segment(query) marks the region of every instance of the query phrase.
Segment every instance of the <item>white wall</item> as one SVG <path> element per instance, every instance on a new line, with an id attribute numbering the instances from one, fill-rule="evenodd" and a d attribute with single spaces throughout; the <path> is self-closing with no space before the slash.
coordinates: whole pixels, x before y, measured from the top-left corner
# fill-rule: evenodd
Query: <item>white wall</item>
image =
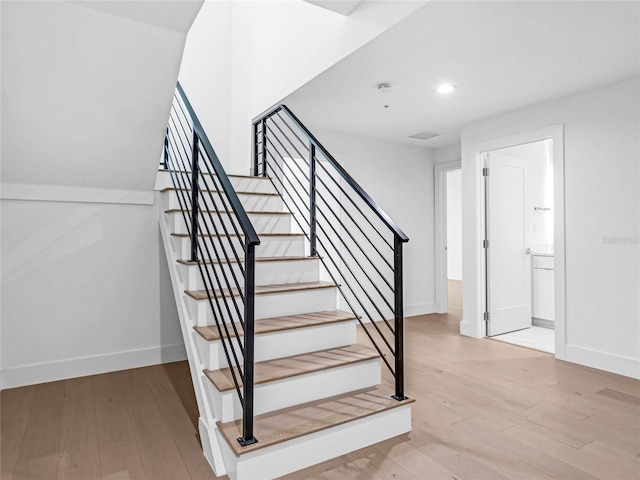
<path id="1" fill-rule="evenodd" d="M 506 155 L 518 161 L 525 169 L 525 207 L 529 212 L 528 244 L 535 251 L 553 251 L 554 236 L 553 227 L 554 222 L 553 183 L 552 139 L 524 144 L 497 150 L 491 153 L 492 158 L 498 155 Z M 551 210 L 536 210 L 536 208 L 548 208 Z"/>
<path id="2" fill-rule="evenodd" d="M 251 161 L 251 120 L 314 77 L 425 4 L 425 0 L 413 1 L 366 1 L 347 17 L 300 0 L 274 1 L 215 2 L 207 1 L 189 34 L 180 78 L 209 135 L 215 140 L 213 145 L 225 166 L 234 173 L 248 173 Z M 229 146 L 225 144 L 228 135 L 230 140 Z"/>
<path id="3" fill-rule="evenodd" d="M 461 169 L 448 171 L 446 174 L 447 212 L 447 278 L 454 280 L 462 280 L 462 212 Z"/>
<path id="4" fill-rule="evenodd" d="M 1 389 L 185 358 L 173 296 L 166 282 L 169 277 L 160 244 L 153 190 L 168 115 L 187 31 L 201 5 L 201 0 L 150 2 L 72 2 L 54 1 L 2 2 L 1 182 L 0 293 L 2 297 L 0 335 Z"/>
<path id="5" fill-rule="evenodd" d="M 228 1 L 205 1 L 188 34 L 179 74 L 179 79 L 207 134 L 223 166 L 229 170 L 231 155 L 231 125 L 230 120 L 232 97 L 231 55 L 232 3 Z"/>
<path id="6" fill-rule="evenodd" d="M 445 163 L 449 162 L 460 161 L 461 157 L 461 144 L 455 144 L 453 145 L 437 148 L 433 150 L 434 154 L 434 165 Z"/>
<path id="7" fill-rule="evenodd" d="M 431 150 L 391 143 L 374 141 L 317 129 L 314 134 L 318 139 L 405 233 L 410 241 L 403 246 L 404 264 L 404 294 L 405 316 L 419 315 L 433 312 L 435 291 L 434 278 L 434 231 L 433 162 Z"/>
<path id="8" fill-rule="evenodd" d="M 174 301 L 159 233 L 156 206 L 146 205 L 3 200 L 1 206 L 2 230 L 1 235 L 2 351 L 3 387 L 7 388 L 182 359 L 186 358 Z"/>
<path id="9" fill-rule="evenodd" d="M 4 2 L 2 21 L 2 115 L 4 127 L 2 134 L 2 182 L 13 184 L 13 192 L 51 185 L 126 191 L 152 191 L 171 101 L 187 31 L 202 2 L 185 0 L 160 2 L 78 2 L 50 1 Z"/>
<path id="10" fill-rule="evenodd" d="M 463 188 L 464 310 L 463 331 L 479 319 L 477 274 L 480 266 L 479 210 L 474 143 L 558 124 L 564 124 L 566 259 L 566 338 L 565 359 L 570 361 L 640 378 L 640 305 L 638 298 L 640 287 L 640 246 L 638 240 L 640 221 L 640 164 L 638 160 L 640 116 L 640 79 L 636 77 L 619 83 L 602 87 L 484 120 L 462 129 Z"/>

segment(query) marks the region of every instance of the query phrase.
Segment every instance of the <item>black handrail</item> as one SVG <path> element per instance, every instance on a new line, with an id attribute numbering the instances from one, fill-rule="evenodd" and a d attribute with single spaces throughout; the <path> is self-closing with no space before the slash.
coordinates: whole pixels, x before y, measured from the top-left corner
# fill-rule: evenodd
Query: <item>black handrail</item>
<path id="1" fill-rule="evenodd" d="M 177 89 L 191 118 L 193 124 L 193 128 L 196 132 L 210 159 L 213 167 L 225 192 L 229 199 L 232 207 L 247 238 L 248 243 L 255 245 L 260 245 L 260 240 L 226 173 L 215 152 L 196 114 L 186 96 L 182 87 L 178 81 Z"/>
<path id="2" fill-rule="evenodd" d="M 253 175 L 269 177 L 289 210 L 300 212 L 292 217 L 309 241 L 310 254 L 318 257 L 346 303 L 358 319 L 365 333 L 395 378 L 395 399 L 404 400 L 403 303 L 403 264 L 402 245 L 409 239 L 390 217 L 335 159 L 286 105 L 278 105 L 253 121 Z M 363 230 L 363 226 L 375 232 L 393 252 L 393 259 L 390 263 L 371 237 Z M 361 264 L 359 258 L 366 262 L 379 277 L 373 278 Z M 349 203 L 341 202 L 330 188 L 337 188 Z M 384 311 L 388 307 L 393 315 L 393 328 L 388 321 Z M 390 330 L 385 334 L 375 323 L 382 320 Z M 390 363 L 383 353 L 384 348 L 392 353 L 394 361 Z M 394 279 L 388 280 L 383 272 L 388 266 Z M 359 307 L 369 322 L 364 321 L 354 307 Z M 389 242 L 384 234 L 385 230 L 393 235 L 393 241 Z M 349 229 L 347 217 L 356 230 L 353 234 Z M 362 225 L 353 217 L 359 214 L 363 220 Z M 383 232 L 373 224 L 380 221 Z M 374 332 L 369 331 L 366 322 L 373 326 Z M 394 337 L 392 342 L 385 337 L 390 334 Z M 318 159 L 325 159 L 328 165 L 324 165 Z M 357 235 L 367 241 L 358 242 Z M 376 284 L 381 277 L 383 285 Z M 368 251 L 378 254 L 372 257 Z M 369 292 L 367 285 L 374 287 Z M 375 264 L 380 261 L 380 268 Z"/>
<path id="3" fill-rule="evenodd" d="M 255 247 L 260 244 L 260 240 L 181 85 L 178 82 L 164 142 L 162 166 L 169 171 L 190 241 L 190 261 L 197 265 L 210 309 L 243 411 L 243 434 L 237 441 L 244 446 L 258 442 L 253 433 L 254 409 L 254 395 Z M 244 259 L 238 253 L 233 239 L 240 243 Z M 237 324 L 244 330 L 240 335 Z M 244 308 L 240 308 L 239 302 L 244 304 Z"/>
<path id="4" fill-rule="evenodd" d="M 389 228 L 403 242 L 408 242 L 409 239 L 404 232 L 400 229 L 386 212 L 382 209 L 335 159 L 328 151 L 302 123 L 285 104 L 281 104 L 268 111 L 257 120 L 253 122 L 254 127 L 259 123 L 271 117 L 280 111 L 284 111 L 303 132 L 314 146 L 321 151 L 324 157 L 331 162 L 332 165 L 347 183 L 368 205 L 372 210 Z M 254 175 L 258 175 L 256 162 L 254 162 Z M 263 131 L 263 137 L 267 133 Z M 264 154 L 263 161 L 266 161 Z"/>

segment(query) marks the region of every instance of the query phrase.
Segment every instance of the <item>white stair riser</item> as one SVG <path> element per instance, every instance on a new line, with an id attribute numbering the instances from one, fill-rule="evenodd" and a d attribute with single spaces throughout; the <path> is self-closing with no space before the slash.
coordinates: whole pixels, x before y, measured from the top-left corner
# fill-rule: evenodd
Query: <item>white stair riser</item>
<path id="1" fill-rule="evenodd" d="M 235 455 L 220 432 L 216 431 L 221 446 L 227 474 L 231 480 L 262 479 L 273 479 L 340 456 L 411 431 L 411 404 L 399 407 L 288 441 L 248 453 L 239 457 Z"/>
<path id="2" fill-rule="evenodd" d="M 262 236 L 260 245 L 255 247 L 255 257 L 301 256 L 305 256 L 305 236 Z M 208 253 L 215 262 L 218 256 L 222 259 L 228 258 L 235 259 L 234 249 L 240 259 L 244 258 L 244 253 L 240 238 L 234 237 L 225 237 L 221 240 L 215 237 L 199 237 L 200 251 L 206 256 L 207 252 L 206 248 L 210 249 Z M 189 259 L 191 254 L 191 241 L 189 237 L 180 237 L 172 236 L 172 240 L 179 257 L 183 259 Z"/>
<path id="3" fill-rule="evenodd" d="M 243 177 L 229 176 L 230 181 L 236 191 L 263 193 L 276 193 L 276 190 L 270 180 Z M 159 172 L 156 181 L 155 190 L 161 190 L 174 187 L 172 178 L 169 172 Z M 190 176 L 186 176 L 179 182 L 187 182 L 181 185 L 190 185 Z M 213 183 L 209 181 L 208 183 L 211 188 Z"/>
<path id="4" fill-rule="evenodd" d="M 238 197 L 246 211 L 283 211 L 283 202 L 280 196 L 266 194 L 262 195 L 238 193 Z M 165 210 L 170 209 L 181 209 L 180 201 L 185 202 L 187 206 L 190 206 L 191 198 L 191 191 L 185 191 L 177 192 L 175 191 L 168 191 L 163 193 L 163 206 Z M 215 209 L 216 207 L 222 209 L 231 209 L 230 202 L 223 193 L 222 200 L 217 192 L 208 193 L 203 191 L 203 196 L 199 196 L 199 204 L 200 208 L 204 208 Z M 180 199 L 177 197 L 180 193 Z"/>
<path id="5" fill-rule="evenodd" d="M 254 394 L 254 410 L 256 415 L 345 393 L 378 385 L 381 380 L 380 358 L 365 361 L 288 378 L 282 380 L 255 385 Z M 210 399 L 213 403 L 213 411 L 219 421 L 225 422 L 242 418 L 242 408 L 235 389 L 220 393 L 210 381 L 207 387 Z"/>
<path id="6" fill-rule="evenodd" d="M 309 282 L 318 281 L 319 277 L 319 261 L 315 259 L 306 259 L 302 260 L 264 261 L 257 261 L 254 268 L 256 268 L 255 279 L 257 285 L 268 285 L 301 282 Z M 179 275 L 187 290 L 200 290 L 205 288 L 197 265 L 191 265 L 177 264 Z M 237 263 L 232 265 L 237 278 L 239 279 L 243 276 Z M 215 269 L 219 278 L 222 278 L 222 267 L 216 265 L 206 267 Z M 224 266 L 225 272 L 230 275 L 229 266 Z M 214 279 L 213 273 L 211 273 L 212 279 Z"/>
<path id="7" fill-rule="evenodd" d="M 263 233 L 290 233 L 292 220 L 291 215 L 285 214 L 253 214 L 249 213 L 248 216 L 256 232 Z M 236 233 L 233 224 L 235 223 L 239 233 L 242 233 L 239 222 L 235 219 L 232 221 L 227 214 L 221 214 L 222 222 L 216 212 L 211 212 L 211 218 L 206 212 L 198 218 L 200 233 L 216 234 L 216 227 L 219 234 L 228 233 Z M 188 231 L 181 212 L 174 212 L 166 215 L 169 227 L 174 233 L 188 233 Z M 189 213 L 187 217 L 190 221 Z"/>
<path id="8" fill-rule="evenodd" d="M 255 315 L 256 319 L 323 311 L 336 310 L 336 288 L 324 288 L 258 295 L 255 299 Z M 197 301 L 189 297 L 187 301 L 190 317 L 196 326 L 203 326 L 215 324 L 213 313 L 209 306 L 208 300 Z M 223 299 L 220 299 L 220 304 L 223 310 L 221 318 L 225 321 L 229 321 Z M 229 305 L 235 315 L 232 299 L 227 298 Z M 243 307 L 241 299 L 237 298 L 237 303 L 241 311 Z M 216 314 L 220 314 L 216 306 Z"/>
<path id="9" fill-rule="evenodd" d="M 341 347 L 357 343 L 356 319 L 351 321 L 339 322 L 320 325 L 312 327 L 288 330 L 256 335 L 255 340 L 255 361 L 258 362 L 316 351 Z M 204 368 L 214 370 L 229 367 L 222 342 L 218 341 L 208 341 L 194 331 L 194 340 L 199 352 Z M 231 342 L 226 342 L 227 349 L 234 348 L 238 359 L 243 358 L 235 340 Z M 234 357 L 229 350 L 230 359 Z"/>

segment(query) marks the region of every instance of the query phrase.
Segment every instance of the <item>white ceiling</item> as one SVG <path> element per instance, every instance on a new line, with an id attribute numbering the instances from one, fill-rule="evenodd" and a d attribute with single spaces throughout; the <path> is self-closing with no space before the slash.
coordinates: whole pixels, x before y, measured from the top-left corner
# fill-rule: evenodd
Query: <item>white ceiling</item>
<path id="1" fill-rule="evenodd" d="M 355 10 L 364 0 L 303 0 L 317 6 L 333 11 L 342 15 L 347 16 Z"/>
<path id="2" fill-rule="evenodd" d="M 634 1 L 552 1 L 477 1 L 433 1 L 287 97 L 284 101 L 310 128 L 322 128 L 367 137 L 425 147 L 438 147 L 459 143 L 461 126 L 485 117 L 640 75 L 640 2 Z M 443 133 L 438 137 L 423 141 L 406 138 L 421 130 L 429 130 Z M 434 89 L 445 81 L 457 86 L 456 91 L 447 97 L 434 93 Z M 375 87 L 380 81 L 392 84 L 392 93 L 380 94 Z"/>

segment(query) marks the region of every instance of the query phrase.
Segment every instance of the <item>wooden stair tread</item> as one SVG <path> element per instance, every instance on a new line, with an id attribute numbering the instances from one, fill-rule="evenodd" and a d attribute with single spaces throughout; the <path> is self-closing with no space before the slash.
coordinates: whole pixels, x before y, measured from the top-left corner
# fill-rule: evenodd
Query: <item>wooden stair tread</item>
<path id="1" fill-rule="evenodd" d="M 335 287 L 334 283 L 322 281 L 314 281 L 312 282 L 303 282 L 257 286 L 255 288 L 255 294 L 260 295 L 307 290 L 327 288 Z M 208 299 L 206 290 L 186 290 L 185 293 L 196 300 L 204 300 Z M 226 289 L 222 290 L 218 289 L 214 290 L 216 297 L 221 295 L 227 297 L 235 296 L 239 294 L 237 288 L 230 289 L 232 290 Z"/>
<path id="2" fill-rule="evenodd" d="M 236 455 L 240 455 L 340 425 L 412 403 L 415 399 L 408 399 L 400 401 L 391 398 L 391 393 L 382 387 L 372 389 L 362 390 L 287 408 L 282 410 L 256 416 L 254 422 L 254 435 L 259 442 L 242 448 L 236 439 L 242 436 L 242 419 L 225 423 L 217 422 L 218 427 Z"/>
<path id="3" fill-rule="evenodd" d="M 357 319 L 354 315 L 348 312 L 337 310 L 332 311 L 316 312 L 312 313 L 277 317 L 255 320 L 255 334 L 262 334 L 308 327 L 348 321 Z M 216 326 L 205 326 L 203 327 L 194 327 L 194 330 L 200 334 L 206 341 L 215 341 L 220 339 L 221 337 Z M 234 329 L 229 326 L 229 337 L 235 337 Z M 240 324 L 236 324 L 236 328 L 240 335 L 242 335 L 242 328 Z M 228 337 L 223 331 L 223 335 L 226 339 Z"/>
<path id="4" fill-rule="evenodd" d="M 284 261 L 307 260 L 316 260 L 321 257 L 315 256 L 278 256 L 276 257 L 256 257 L 254 261 L 259 262 Z M 184 265 L 196 265 L 202 262 L 179 259 L 177 262 Z M 229 263 L 237 263 L 236 258 L 232 259 L 229 259 Z M 208 260 L 207 259 L 204 263 L 208 265 L 212 263 Z M 221 264 L 216 259 L 212 264 Z"/>
<path id="5" fill-rule="evenodd" d="M 356 344 L 349 346 L 286 357 L 255 363 L 254 368 L 254 384 L 256 385 L 347 365 L 374 359 L 379 357 L 376 351 L 364 345 Z M 204 370 L 205 374 L 217 389 L 222 392 L 236 389 L 230 367 L 218 370 Z M 234 371 L 241 387 L 242 382 L 235 366 Z"/>
<path id="6" fill-rule="evenodd" d="M 245 195 L 268 196 L 281 196 L 277 193 L 264 193 L 258 192 L 240 191 L 236 191 L 236 194 L 241 195 Z M 172 191 L 191 191 L 191 188 L 185 188 L 167 187 L 160 190 L 161 193 Z M 223 191 L 217 190 L 207 190 L 209 189 L 201 190 L 201 191 L 209 193 L 224 193 Z"/>
<path id="7" fill-rule="evenodd" d="M 246 211 L 245 213 L 252 215 L 292 215 L 292 212 L 276 211 Z M 172 214 L 185 212 L 186 213 L 190 213 L 192 209 L 187 209 L 183 210 L 178 208 L 165 210 L 164 214 Z M 199 210 L 200 212 L 207 213 L 214 213 L 218 212 L 222 214 L 231 214 L 235 215 L 235 212 L 226 210 Z"/>

